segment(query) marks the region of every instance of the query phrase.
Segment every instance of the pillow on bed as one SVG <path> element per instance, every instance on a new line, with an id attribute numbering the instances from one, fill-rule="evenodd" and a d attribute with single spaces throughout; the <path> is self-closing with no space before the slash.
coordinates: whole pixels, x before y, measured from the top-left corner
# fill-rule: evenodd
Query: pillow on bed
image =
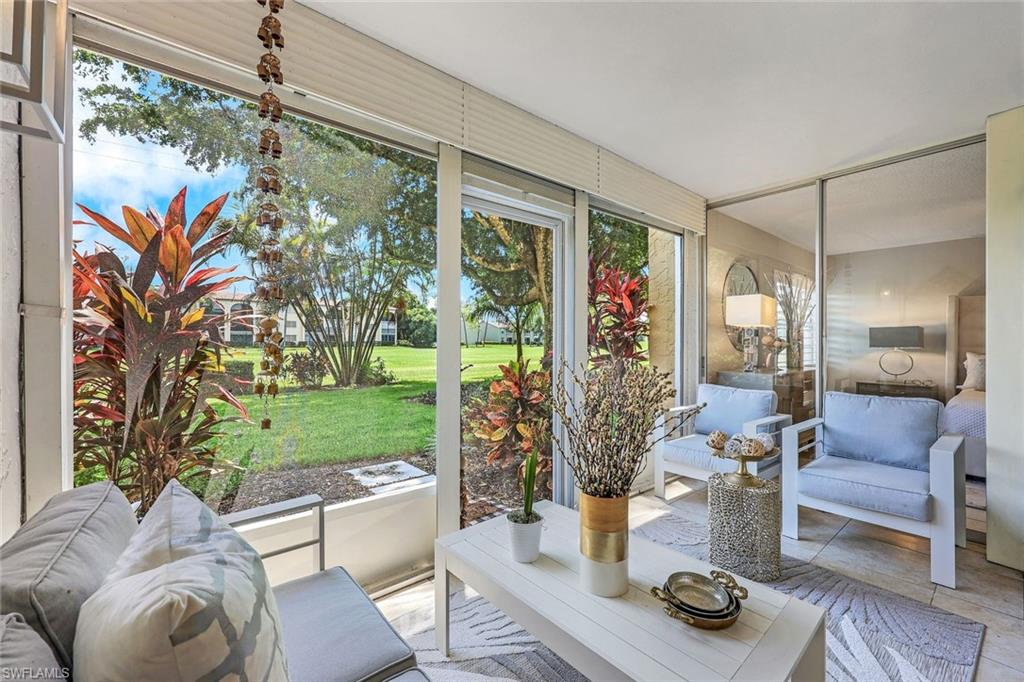
<path id="1" fill-rule="evenodd" d="M 966 352 L 966 359 L 963 364 L 966 370 L 966 377 L 961 388 L 966 389 L 973 389 L 981 391 L 985 391 L 986 377 L 986 355 L 968 352 Z"/>

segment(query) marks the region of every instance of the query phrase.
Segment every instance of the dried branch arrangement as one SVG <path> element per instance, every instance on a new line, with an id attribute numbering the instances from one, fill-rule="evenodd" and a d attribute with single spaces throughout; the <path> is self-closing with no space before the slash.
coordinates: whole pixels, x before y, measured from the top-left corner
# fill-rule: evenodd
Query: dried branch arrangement
<path id="1" fill-rule="evenodd" d="M 645 466 L 647 453 L 654 444 L 667 437 L 669 431 L 652 441 L 651 436 L 666 401 L 676 396 L 669 375 L 639 361 L 620 360 L 588 369 L 582 367 L 573 373 L 565 362 L 559 370 L 558 380 L 553 391 L 553 408 L 560 418 L 567 435 L 567 449 L 555 438 L 555 444 L 571 469 L 582 492 L 595 497 L 614 498 L 628 495 L 634 482 Z M 677 428 L 685 424 L 697 414 L 699 407 L 682 414 Z"/>
<path id="2" fill-rule="evenodd" d="M 815 307 L 815 290 L 813 281 L 806 276 L 788 271 L 776 271 L 773 279 L 766 274 L 765 278 L 769 287 L 782 310 L 791 337 L 799 339 Z"/>

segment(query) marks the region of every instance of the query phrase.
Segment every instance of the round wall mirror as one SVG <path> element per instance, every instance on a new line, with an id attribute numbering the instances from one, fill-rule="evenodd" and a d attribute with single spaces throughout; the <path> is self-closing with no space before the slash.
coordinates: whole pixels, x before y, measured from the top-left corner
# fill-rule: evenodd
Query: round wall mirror
<path id="1" fill-rule="evenodd" d="M 736 260 L 730 267 L 725 278 L 722 299 L 722 309 L 723 321 L 725 317 L 725 301 L 728 296 L 754 294 L 760 293 L 757 277 L 751 267 Z M 742 350 L 742 340 L 740 336 L 741 328 L 724 325 L 727 336 L 736 350 Z"/>

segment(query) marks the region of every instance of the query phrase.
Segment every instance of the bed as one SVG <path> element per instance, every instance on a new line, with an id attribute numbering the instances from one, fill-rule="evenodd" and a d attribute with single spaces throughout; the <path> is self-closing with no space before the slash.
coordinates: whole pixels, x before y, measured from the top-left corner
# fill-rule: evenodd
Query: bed
<path id="1" fill-rule="evenodd" d="M 965 436 L 966 475 L 985 479 L 986 455 L 986 444 L 985 391 L 959 388 L 963 383 L 967 373 L 964 364 L 968 352 L 985 354 L 985 296 L 949 296 L 947 308 L 946 362 L 945 388 L 947 403 L 943 415 L 944 432 L 961 433 Z"/>

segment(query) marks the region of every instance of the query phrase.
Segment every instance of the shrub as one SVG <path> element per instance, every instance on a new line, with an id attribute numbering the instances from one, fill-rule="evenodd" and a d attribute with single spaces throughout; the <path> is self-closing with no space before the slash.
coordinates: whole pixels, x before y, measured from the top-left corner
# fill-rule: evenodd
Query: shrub
<path id="1" fill-rule="evenodd" d="M 396 377 L 391 371 L 386 368 L 382 358 L 377 357 L 364 365 L 363 370 L 360 374 L 359 385 L 371 385 L 376 386 L 389 384 L 396 382 Z"/>
<path id="2" fill-rule="evenodd" d="M 298 352 L 290 355 L 285 368 L 285 372 L 304 388 L 320 388 L 328 372 L 327 363 L 318 354 L 305 352 Z"/>
<path id="3" fill-rule="evenodd" d="M 227 360 L 223 362 L 225 374 L 241 381 L 250 382 L 254 381 L 254 362 L 243 360 Z"/>
<path id="4" fill-rule="evenodd" d="M 464 414 L 467 438 L 475 440 L 487 450 L 487 462 L 505 467 L 522 465 L 526 457 L 536 450 L 538 454 L 537 472 L 539 484 L 550 490 L 552 463 L 551 457 L 552 449 L 550 413 L 551 372 L 544 370 L 530 371 L 529 360 L 521 362 L 513 361 L 506 365 L 500 365 L 502 379 L 491 382 L 486 402 L 476 397 L 472 399 Z"/>
<path id="5" fill-rule="evenodd" d="M 414 345 L 411 340 L 406 339 L 402 339 L 397 341 L 397 345 L 401 347 L 413 347 Z"/>
<path id="6" fill-rule="evenodd" d="M 412 346 L 419 348 L 429 348 L 435 345 L 437 333 L 435 322 L 431 320 L 421 319 L 408 320 L 408 326 L 405 335 L 405 339 L 409 341 Z"/>

